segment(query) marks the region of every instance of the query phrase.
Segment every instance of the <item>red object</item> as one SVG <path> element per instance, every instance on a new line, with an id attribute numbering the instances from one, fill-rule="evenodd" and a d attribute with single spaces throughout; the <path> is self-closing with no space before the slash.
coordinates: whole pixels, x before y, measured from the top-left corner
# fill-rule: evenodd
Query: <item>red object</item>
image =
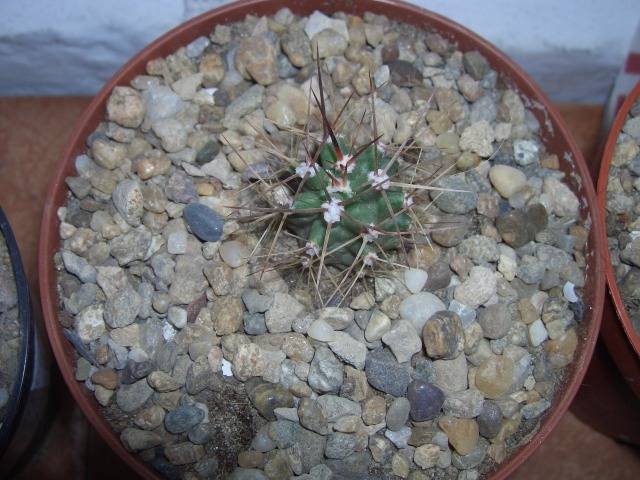
<path id="1" fill-rule="evenodd" d="M 640 53 L 630 53 L 627 58 L 625 66 L 625 72 L 633 74 L 640 74 Z"/>
<path id="2" fill-rule="evenodd" d="M 461 50 L 476 50 L 484 55 L 506 83 L 513 86 L 522 95 L 532 101 L 532 110 L 542 126 L 542 139 L 548 151 L 558 154 L 569 185 L 583 200 L 580 215 L 583 221 L 590 219 L 593 223 L 586 246 L 587 280 L 584 290 L 585 314 L 578 331 L 579 345 L 573 362 L 567 372 L 564 388 L 559 391 L 550 411 L 529 443 L 520 448 L 491 474 L 491 479 L 504 479 L 531 455 L 557 424 L 571 402 L 584 376 L 592 354 L 600 325 L 605 286 L 601 251 L 605 248 L 603 226 L 596 204 L 595 194 L 584 159 L 556 110 L 537 85 L 512 61 L 495 47 L 474 33 L 444 17 L 398 0 L 370 0 L 357 2 L 346 0 L 250 0 L 226 5 L 197 17 L 172 30 L 155 41 L 130 60 L 100 91 L 79 120 L 54 177 L 45 206 L 39 249 L 39 273 L 42 304 L 48 335 L 61 372 L 74 398 L 93 425 L 111 448 L 141 476 L 148 479 L 158 478 L 157 474 L 137 456 L 126 451 L 100 411 L 97 402 L 86 388 L 74 378 L 74 351 L 65 339 L 58 318 L 59 307 L 53 258 L 59 247 L 57 208 L 64 204 L 67 188 L 63 179 L 74 172 L 73 164 L 75 157 L 86 150 L 85 141 L 104 117 L 106 103 L 113 86 L 128 84 L 136 75 L 144 73 L 146 61 L 167 55 L 198 37 L 210 33 L 215 25 L 243 20 L 246 14 L 269 15 L 286 6 L 299 15 L 311 14 L 316 8 L 328 13 L 339 11 L 360 15 L 367 11 L 388 16 L 393 19 L 433 30 L 456 42 Z"/>
<path id="3" fill-rule="evenodd" d="M 610 355 L 621 374 L 629 389 L 635 393 L 635 408 L 640 411 L 640 335 L 634 329 L 622 299 L 618 288 L 607 245 L 606 230 L 603 224 L 601 229 L 605 272 L 607 280 L 609 297 L 604 310 L 601 335 Z M 610 168 L 617 140 L 629 112 L 633 105 L 640 96 L 640 84 L 639 82 L 626 98 L 618 112 L 608 136 L 603 155 L 598 178 L 598 206 L 600 211 L 606 214 L 606 190 L 608 182 Z M 640 445 L 640 433 L 636 437 L 633 442 Z M 600 219 L 604 222 L 604 216 Z"/>

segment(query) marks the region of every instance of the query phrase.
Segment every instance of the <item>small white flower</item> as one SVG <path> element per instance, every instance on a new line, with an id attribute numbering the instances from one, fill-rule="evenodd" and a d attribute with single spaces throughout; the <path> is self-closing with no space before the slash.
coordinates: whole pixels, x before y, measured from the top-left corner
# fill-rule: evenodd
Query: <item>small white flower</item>
<path id="1" fill-rule="evenodd" d="M 377 141 L 379 142 L 376 142 L 376 147 L 378 151 L 379 152 L 384 154 L 386 150 L 387 146 L 382 143 L 381 141 Z"/>
<path id="2" fill-rule="evenodd" d="M 340 221 L 342 213 L 344 211 L 344 207 L 339 200 L 335 198 L 331 198 L 330 202 L 324 202 L 321 206 L 324 210 L 323 216 L 325 221 L 329 224 L 332 224 Z"/>
<path id="3" fill-rule="evenodd" d="M 368 243 L 372 242 L 379 237 L 379 232 L 376 230 L 372 228 L 367 228 L 367 232 L 363 235 L 363 237 L 366 243 Z"/>
<path id="4" fill-rule="evenodd" d="M 366 254 L 363 260 L 364 265 L 368 266 L 372 266 L 375 260 L 377 260 L 380 258 L 374 253 L 376 252 L 371 252 L 367 254 Z"/>
<path id="5" fill-rule="evenodd" d="M 411 207 L 415 202 L 415 201 L 412 195 L 410 195 L 405 192 L 404 194 L 403 207 L 406 208 Z"/>
<path id="6" fill-rule="evenodd" d="M 278 185 L 271 193 L 273 201 L 278 205 L 285 208 L 291 208 L 293 204 L 293 200 L 288 190 L 282 185 Z"/>
<path id="7" fill-rule="evenodd" d="M 383 169 L 378 169 L 368 173 L 368 179 L 371 185 L 373 185 L 376 190 L 382 189 L 386 190 L 390 187 L 389 177 L 384 171 Z"/>
<path id="8" fill-rule="evenodd" d="M 308 176 L 308 178 L 312 178 L 316 175 L 318 166 L 314 163 L 314 164 L 301 163 L 301 164 L 297 166 L 295 170 L 297 175 L 301 178 Z"/>
<path id="9" fill-rule="evenodd" d="M 319 248 L 315 243 L 311 242 L 307 242 L 305 245 L 305 254 L 309 256 L 310 257 L 317 256 L 319 253 Z"/>

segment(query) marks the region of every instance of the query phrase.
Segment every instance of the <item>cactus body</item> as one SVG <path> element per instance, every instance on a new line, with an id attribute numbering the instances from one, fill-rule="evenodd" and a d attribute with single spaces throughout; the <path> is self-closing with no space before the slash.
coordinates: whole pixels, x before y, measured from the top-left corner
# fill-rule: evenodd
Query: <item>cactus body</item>
<path id="1" fill-rule="evenodd" d="M 410 218 L 404 211 L 405 197 L 401 188 L 391 186 L 389 178 L 397 172 L 397 164 L 388 165 L 392 160 L 377 149 L 375 144 L 370 145 L 353 157 L 345 152 L 350 151 L 343 139 L 337 138 L 337 146 L 331 143 L 323 143 L 317 164 L 304 166 L 297 171 L 303 185 L 292 205 L 291 212 L 287 219 L 288 228 L 307 241 L 307 254 L 318 254 L 324 248 L 327 231 L 330 224 L 330 232 L 327 241 L 325 262 L 350 266 L 358 256 L 362 258 L 398 248 L 400 244 L 400 232 L 406 232 L 410 224 Z M 299 212 L 305 209 L 322 209 L 316 213 Z"/>

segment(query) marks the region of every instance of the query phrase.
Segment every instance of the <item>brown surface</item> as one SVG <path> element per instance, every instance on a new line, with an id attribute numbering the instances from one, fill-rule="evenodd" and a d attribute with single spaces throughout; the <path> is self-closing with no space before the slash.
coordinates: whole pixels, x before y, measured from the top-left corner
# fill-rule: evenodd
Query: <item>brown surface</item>
<path id="1" fill-rule="evenodd" d="M 28 98 L 12 99 L 0 98 L 0 202 L 10 218 L 21 248 L 32 289 L 37 290 L 36 266 L 38 231 L 45 194 L 51 171 L 59 157 L 75 121 L 90 100 L 86 98 Z M 640 469 L 640 460 L 630 448 L 616 443 L 591 429 L 568 412 L 538 451 L 511 477 L 519 480 L 588 479 L 618 479 L 623 480 L 636 478 Z M 21 478 L 59 479 L 112 478 L 120 471 L 119 479 L 130 478 L 121 462 L 91 429 L 83 415 L 74 404 L 59 376 L 56 395 L 61 407 L 51 429 Z M 559 109 L 569 124 L 588 161 L 592 159 L 596 146 L 602 108 L 598 106 L 560 105 Z"/>

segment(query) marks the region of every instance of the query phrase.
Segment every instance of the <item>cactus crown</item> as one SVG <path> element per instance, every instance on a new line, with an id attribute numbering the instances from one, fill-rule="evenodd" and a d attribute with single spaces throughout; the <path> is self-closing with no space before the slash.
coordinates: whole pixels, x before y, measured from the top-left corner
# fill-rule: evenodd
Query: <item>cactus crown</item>
<path id="1" fill-rule="evenodd" d="M 399 245 L 398 233 L 407 231 L 411 218 L 402 210 L 405 206 L 405 195 L 401 188 L 392 185 L 392 178 L 397 172 L 398 164 L 379 150 L 373 142 L 353 152 L 342 137 L 320 146 L 318 162 L 304 162 L 296 168 L 296 174 L 302 179 L 300 190 L 291 207 L 291 213 L 287 218 L 287 226 L 300 237 L 306 239 L 306 253 L 311 256 L 318 255 L 325 249 L 325 262 L 348 265 L 361 258 L 369 263 L 384 251 L 396 249 Z"/>

